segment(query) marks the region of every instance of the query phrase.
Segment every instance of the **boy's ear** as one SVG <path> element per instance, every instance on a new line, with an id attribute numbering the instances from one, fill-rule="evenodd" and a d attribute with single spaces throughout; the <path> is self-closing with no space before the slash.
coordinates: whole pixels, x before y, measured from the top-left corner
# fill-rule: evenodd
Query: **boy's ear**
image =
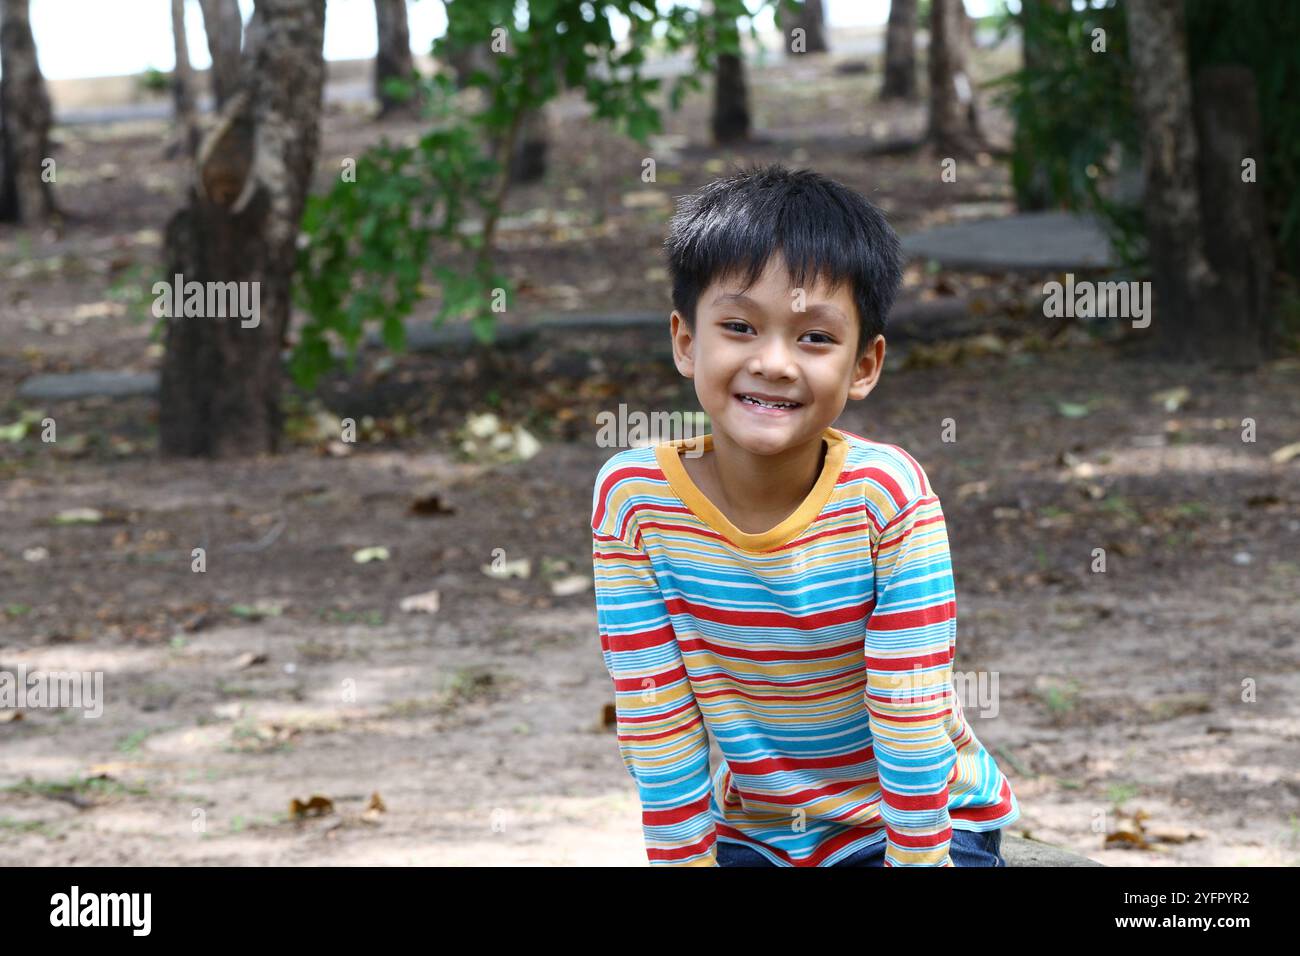
<path id="1" fill-rule="evenodd" d="M 863 400 L 874 388 L 882 371 L 886 345 L 883 334 L 878 334 L 857 363 L 853 371 L 853 377 L 848 394 L 849 399 Z"/>
<path id="2" fill-rule="evenodd" d="M 684 377 L 692 378 L 694 370 L 694 338 L 687 324 L 678 312 L 674 310 L 671 316 L 670 325 L 670 333 L 672 341 L 674 363 L 679 371 Z"/>

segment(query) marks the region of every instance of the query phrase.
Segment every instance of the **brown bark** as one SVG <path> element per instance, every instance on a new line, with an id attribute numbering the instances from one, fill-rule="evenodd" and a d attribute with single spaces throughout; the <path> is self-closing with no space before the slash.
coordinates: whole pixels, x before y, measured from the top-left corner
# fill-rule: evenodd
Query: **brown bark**
<path id="1" fill-rule="evenodd" d="M 711 129 L 714 141 L 718 146 L 748 140 L 750 129 L 750 117 L 743 59 L 735 54 L 719 54 L 717 60 Z"/>
<path id="2" fill-rule="evenodd" d="M 418 97 L 407 101 L 398 100 L 384 92 L 385 82 L 391 78 L 410 80 L 416 71 L 410 47 L 406 0 L 375 0 L 378 41 L 378 48 L 375 61 L 374 88 L 375 97 L 380 103 L 380 116 L 386 116 L 395 112 L 418 113 L 420 108 Z"/>
<path id="3" fill-rule="evenodd" d="M 322 51 L 325 0 L 258 0 L 250 32 L 250 54 L 240 75 L 240 88 L 225 104 L 217 124 L 202 142 L 187 203 L 170 220 L 166 229 L 167 281 L 179 273 L 185 283 L 243 283 L 260 306 L 250 326 L 248 318 L 174 315 L 168 319 L 160 395 L 160 444 L 163 455 L 228 457 L 276 451 L 281 433 L 281 352 L 290 315 L 290 295 L 300 220 L 317 153 L 321 99 L 325 71 Z"/>
<path id="4" fill-rule="evenodd" d="M 46 160 L 51 158 L 49 132 L 52 121 L 52 109 L 38 59 L 29 19 L 29 0 L 0 0 L 0 65 L 4 66 L 0 80 L 0 221 L 34 223 L 53 217 L 58 213 L 49 184 L 45 179 Z"/>
<path id="5" fill-rule="evenodd" d="M 970 156 L 982 148 L 983 142 L 978 127 L 973 85 L 967 66 L 967 26 L 962 0 L 931 0 L 929 67 L 929 114 L 927 138 L 938 155 L 946 157 Z"/>
<path id="6" fill-rule="evenodd" d="M 718 53 L 716 61 L 714 91 L 711 120 L 711 131 L 715 145 L 724 145 L 748 140 L 750 132 L 750 114 L 743 56 L 739 53 Z M 740 36 L 737 22 L 725 13 L 718 13 L 710 4 L 705 15 L 710 16 L 718 45 L 740 50 Z"/>
<path id="7" fill-rule="evenodd" d="M 241 71 L 241 48 L 243 25 L 237 0 L 199 0 L 203 16 L 208 45 L 212 61 L 211 73 L 212 89 L 216 108 L 220 109 L 239 88 Z"/>
<path id="8" fill-rule="evenodd" d="M 1206 256 L 1218 283 L 1209 297 L 1215 308 L 1206 321 L 1217 329 L 1215 353 L 1218 363 L 1238 368 L 1255 368 L 1263 357 L 1275 355 L 1278 345 L 1271 309 L 1271 290 L 1274 256 L 1261 184 L 1243 181 L 1242 163 L 1247 157 L 1259 162 L 1263 152 L 1255 79 L 1249 68 L 1237 64 L 1202 68 L 1197 74 L 1194 89 L 1194 112 L 1198 145 L 1198 183 Z"/>
<path id="9" fill-rule="evenodd" d="M 787 0 L 780 0 L 776 15 L 779 28 L 784 36 L 784 50 L 787 55 L 793 54 L 792 46 L 794 41 L 793 33 L 795 29 L 803 29 L 803 53 L 823 53 L 829 51 L 825 36 L 824 10 L 822 0 L 803 0 L 797 10 L 791 10 L 787 5 Z"/>
<path id="10" fill-rule="evenodd" d="M 187 33 L 184 18 L 184 0 L 171 0 L 171 14 L 175 54 L 175 65 L 172 76 L 173 97 L 176 129 L 175 134 L 177 147 L 185 150 L 188 155 L 193 156 L 197 150 L 199 131 L 197 123 L 193 90 L 193 73 L 189 59 Z"/>
<path id="11" fill-rule="evenodd" d="M 548 132 L 545 107 L 525 111 L 518 126 L 513 143 L 510 167 L 510 182 L 522 184 L 540 180 L 545 175 L 548 144 Z"/>
<path id="12" fill-rule="evenodd" d="M 1203 226 L 1197 189 L 1198 142 L 1193 119 L 1182 0 L 1128 0 L 1125 6 L 1133 74 L 1134 103 L 1141 129 L 1144 178 L 1144 209 L 1153 287 L 1151 326 L 1148 330 L 1154 350 L 1165 356 L 1191 358 L 1213 340 L 1215 350 L 1223 344 L 1206 336 L 1209 332 L 1207 297 L 1217 282 L 1203 253 Z"/>
<path id="13" fill-rule="evenodd" d="M 917 27 L 917 0 L 892 0 L 886 32 L 886 43 L 884 73 L 881 98 L 915 100 L 918 94 L 915 48 L 915 38 Z"/>

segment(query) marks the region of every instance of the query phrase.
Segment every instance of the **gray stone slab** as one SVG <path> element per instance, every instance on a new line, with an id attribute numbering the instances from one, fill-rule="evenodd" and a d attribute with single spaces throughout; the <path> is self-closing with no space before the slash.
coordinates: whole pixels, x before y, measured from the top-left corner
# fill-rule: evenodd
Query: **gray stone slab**
<path id="1" fill-rule="evenodd" d="M 158 373 L 130 373 L 106 371 L 87 371 L 70 373 L 34 375 L 23 381 L 18 390 L 18 396 L 25 399 L 46 400 L 58 400 L 97 396 L 120 397 L 156 394 L 160 385 Z"/>
<path id="2" fill-rule="evenodd" d="M 462 324 L 434 326 L 427 320 L 409 321 L 406 326 L 406 352 L 448 352 L 467 351 L 478 346 L 479 342 L 468 325 Z M 528 343 L 536 334 L 536 330 L 530 327 L 512 326 L 498 326 L 495 332 L 493 348 L 508 348 L 521 346 Z M 366 348 L 384 348 L 381 334 L 376 330 L 369 330 L 363 340 Z"/>
<path id="3" fill-rule="evenodd" d="M 1074 269 L 1103 269 L 1119 265 L 1101 223 L 1094 217 L 1058 211 L 1017 214 L 1012 216 L 955 223 L 903 237 L 903 250 L 913 258 L 937 260 L 945 268 L 989 271 L 1068 271 Z"/>
<path id="4" fill-rule="evenodd" d="M 1009 867 L 1063 867 L 1104 866 L 1106 865 L 1070 851 L 1050 844 L 1009 835 L 1004 832 L 1001 842 L 1001 852 Z"/>

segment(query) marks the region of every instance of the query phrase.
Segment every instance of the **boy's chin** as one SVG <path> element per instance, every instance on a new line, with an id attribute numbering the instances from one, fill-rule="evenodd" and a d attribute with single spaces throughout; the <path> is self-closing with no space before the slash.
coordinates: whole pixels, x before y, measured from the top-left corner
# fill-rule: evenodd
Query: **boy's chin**
<path id="1" fill-rule="evenodd" d="M 804 423 L 788 423 L 768 426 L 747 424 L 737 425 L 730 422 L 724 424 L 715 419 L 713 425 L 713 432 L 723 432 L 730 443 L 754 455 L 768 456 L 776 455 L 809 441 L 823 433 L 824 427 L 810 433 Z"/>

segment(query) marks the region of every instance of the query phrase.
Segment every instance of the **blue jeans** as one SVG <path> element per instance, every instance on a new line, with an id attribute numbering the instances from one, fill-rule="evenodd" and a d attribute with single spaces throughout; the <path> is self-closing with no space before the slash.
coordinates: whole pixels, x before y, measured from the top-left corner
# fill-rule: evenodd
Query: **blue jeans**
<path id="1" fill-rule="evenodd" d="M 953 828 L 949 849 L 949 855 L 954 865 L 960 867 L 1006 867 L 1007 863 L 1000 853 L 1002 829 L 979 832 Z M 717 844 L 717 866 L 776 866 L 767 857 L 747 846 L 719 840 Z M 886 841 L 882 840 L 833 865 L 840 866 L 868 866 L 883 867 Z"/>

